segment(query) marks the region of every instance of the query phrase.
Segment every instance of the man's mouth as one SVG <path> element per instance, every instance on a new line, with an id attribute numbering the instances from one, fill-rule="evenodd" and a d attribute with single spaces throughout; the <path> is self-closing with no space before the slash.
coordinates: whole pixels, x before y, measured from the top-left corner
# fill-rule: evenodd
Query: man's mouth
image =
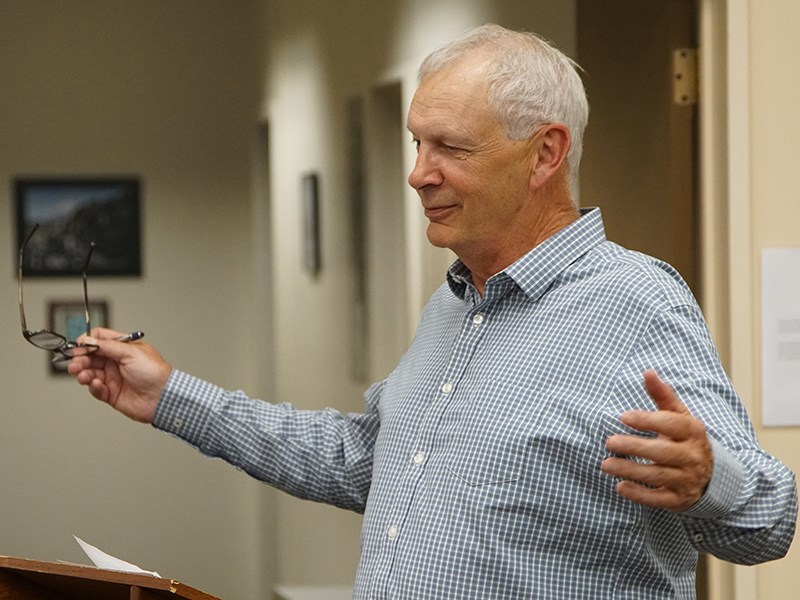
<path id="1" fill-rule="evenodd" d="M 425 216 L 432 221 L 437 221 L 441 220 L 445 218 L 456 209 L 455 205 L 446 205 L 444 206 L 437 206 L 425 207 L 424 212 Z"/>

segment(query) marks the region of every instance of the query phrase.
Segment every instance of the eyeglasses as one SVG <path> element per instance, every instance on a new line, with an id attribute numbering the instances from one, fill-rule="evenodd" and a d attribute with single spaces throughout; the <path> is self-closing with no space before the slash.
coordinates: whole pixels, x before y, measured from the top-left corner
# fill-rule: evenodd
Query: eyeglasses
<path id="1" fill-rule="evenodd" d="M 26 238 L 20 248 L 19 253 L 18 295 L 19 299 L 20 320 L 23 337 L 30 343 L 39 348 L 53 353 L 53 362 L 65 362 L 74 357 L 89 354 L 97 350 L 97 346 L 92 344 L 81 344 L 74 341 L 70 341 L 62 335 L 49 330 L 31 331 L 27 329 L 23 299 L 23 274 L 24 252 L 30 240 L 40 225 L 36 224 Z M 95 244 L 91 242 L 82 271 L 84 299 L 84 307 L 86 326 L 86 334 L 89 335 L 91 330 L 91 321 L 87 285 L 87 271 L 89 263 Z"/>

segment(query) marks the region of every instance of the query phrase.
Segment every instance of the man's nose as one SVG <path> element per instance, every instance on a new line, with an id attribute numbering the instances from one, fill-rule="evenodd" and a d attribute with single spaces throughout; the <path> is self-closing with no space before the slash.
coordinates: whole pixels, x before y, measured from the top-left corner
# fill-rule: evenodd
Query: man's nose
<path id="1" fill-rule="evenodd" d="M 417 154 L 415 165 L 408 177 L 408 182 L 410 186 L 418 191 L 424 187 L 430 185 L 439 185 L 442 181 L 442 174 L 436 161 L 427 148 L 421 145 Z"/>

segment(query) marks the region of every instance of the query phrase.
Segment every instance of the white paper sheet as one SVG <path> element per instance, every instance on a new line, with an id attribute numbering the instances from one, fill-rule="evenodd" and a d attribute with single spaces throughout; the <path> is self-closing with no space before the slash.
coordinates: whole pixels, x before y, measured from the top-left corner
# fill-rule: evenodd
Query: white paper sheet
<path id="1" fill-rule="evenodd" d="M 160 577 L 157 572 L 146 571 L 135 565 L 122 560 L 110 555 L 86 542 L 76 536 L 73 536 L 78 543 L 95 566 L 99 568 L 124 572 L 145 574 Z"/>
<path id="2" fill-rule="evenodd" d="M 762 417 L 764 426 L 800 426 L 800 248 L 771 248 L 762 250 L 762 307 Z"/>

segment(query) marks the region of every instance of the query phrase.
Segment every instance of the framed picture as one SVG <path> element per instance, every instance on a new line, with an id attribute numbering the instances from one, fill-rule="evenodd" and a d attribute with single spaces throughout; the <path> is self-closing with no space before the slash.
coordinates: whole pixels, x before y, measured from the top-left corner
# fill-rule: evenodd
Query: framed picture
<path id="1" fill-rule="evenodd" d="M 49 320 L 48 325 L 49 330 L 62 335 L 69 341 L 73 341 L 86 332 L 86 321 L 83 300 L 52 301 L 48 303 Z M 90 301 L 89 307 L 92 327 L 98 326 L 109 327 L 109 310 L 107 301 Z M 51 367 L 51 372 L 55 374 L 66 374 L 67 362 L 53 363 L 48 355 L 48 361 Z"/>
<path id="2" fill-rule="evenodd" d="M 320 223 L 319 181 L 317 173 L 310 173 L 302 176 L 303 205 L 304 237 L 304 267 L 312 275 L 317 275 L 321 270 Z"/>
<path id="3" fill-rule="evenodd" d="M 38 223 L 38 229 L 29 242 L 25 252 L 24 272 L 26 277 L 80 275 L 90 244 L 96 243 L 88 271 L 93 275 L 126 276 L 139 276 L 141 272 L 140 239 L 140 184 L 137 178 L 22 178 L 14 181 L 17 217 L 17 248 Z"/>

